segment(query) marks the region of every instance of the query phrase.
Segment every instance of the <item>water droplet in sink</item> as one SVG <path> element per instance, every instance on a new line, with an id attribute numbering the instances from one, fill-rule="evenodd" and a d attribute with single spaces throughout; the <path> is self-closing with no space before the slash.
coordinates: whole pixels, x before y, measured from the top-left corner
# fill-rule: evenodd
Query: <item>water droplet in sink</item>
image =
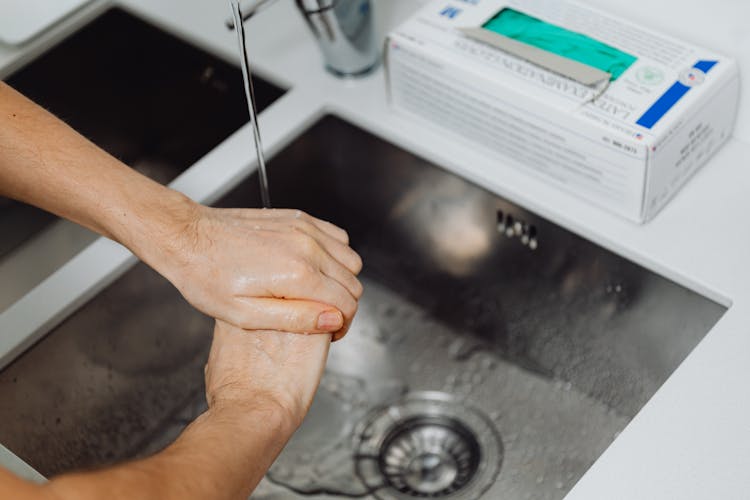
<path id="1" fill-rule="evenodd" d="M 466 341 L 462 338 L 457 338 L 452 342 L 448 348 L 448 352 L 452 359 L 456 360 L 460 360 L 465 359 L 466 353 Z"/>

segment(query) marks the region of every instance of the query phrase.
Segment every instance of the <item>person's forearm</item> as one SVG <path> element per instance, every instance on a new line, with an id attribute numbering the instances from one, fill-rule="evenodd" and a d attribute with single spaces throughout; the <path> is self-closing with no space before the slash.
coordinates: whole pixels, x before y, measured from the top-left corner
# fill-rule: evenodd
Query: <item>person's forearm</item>
<path id="1" fill-rule="evenodd" d="M 285 331 L 300 333 L 336 333 L 337 340 L 346 333 L 355 313 L 363 285 L 355 278 L 362 266 L 361 258 L 349 247 L 348 236 L 344 230 L 298 211 L 284 210 L 238 209 L 233 210 L 205 207 L 135 171 L 102 150 L 46 111 L 0 81 L 0 195 L 26 202 L 78 223 L 119 242 L 172 283 L 190 303 L 203 313 L 246 329 Z"/>
<path id="2" fill-rule="evenodd" d="M 0 467 L 0 498 L 11 498 L 18 500 L 127 500 L 135 499 L 146 500 L 245 500 L 258 484 L 297 426 L 297 422 L 286 418 L 277 409 L 243 408 L 236 407 L 226 411 L 210 410 L 191 424 L 175 442 L 163 451 L 149 458 L 97 471 L 67 474 L 51 479 L 47 484 L 39 485 L 25 481 Z"/>
<path id="3" fill-rule="evenodd" d="M 136 498 L 146 500 L 195 499 L 230 500 L 247 498 L 280 452 L 298 424 L 272 408 L 244 408 L 234 407 L 223 410 L 210 410 L 190 425 L 174 444 L 153 457 L 102 471 L 59 476 L 36 490 L 36 495 L 28 498 L 36 500 L 98 500 L 104 498 L 115 500 Z"/>
<path id="4" fill-rule="evenodd" d="M 136 172 L 99 148 L 58 119 L 5 84 L 0 81 L 0 195 L 16 199 L 36 206 L 78 223 L 125 245 L 147 261 L 152 258 L 142 241 L 159 237 L 166 241 L 181 229 L 179 222 L 191 208 L 192 202 L 184 196 L 155 182 Z"/>

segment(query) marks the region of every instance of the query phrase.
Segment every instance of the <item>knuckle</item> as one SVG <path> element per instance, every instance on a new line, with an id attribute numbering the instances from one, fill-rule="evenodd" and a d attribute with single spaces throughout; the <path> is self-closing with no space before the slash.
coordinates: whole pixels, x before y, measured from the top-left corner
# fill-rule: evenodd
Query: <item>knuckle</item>
<path id="1" fill-rule="evenodd" d="M 316 330 L 317 328 L 320 311 L 316 309 L 310 309 L 312 310 L 299 311 L 292 315 L 292 319 L 291 322 L 298 331 L 303 331 Z"/>
<path id="2" fill-rule="evenodd" d="M 299 232 L 296 237 L 295 245 L 303 254 L 308 255 L 313 255 L 317 254 L 320 249 L 318 243 L 314 238 L 303 232 Z"/>
<path id="3" fill-rule="evenodd" d="M 289 274 L 293 282 L 308 281 L 315 279 L 318 275 L 317 269 L 305 259 L 300 258 L 293 260 L 290 266 L 291 270 Z"/>
<path id="4" fill-rule="evenodd" d="M 345 300 L 341 311 L 346 318 L 353 318 L 357 311 L 358 307 L 358 302 L 350 297 L 349 299 Z"/>
<path id="5" fill-rule="evenodd" d="M 309 235 L 314 234 L 316 230 L 315 226 L 310 222 L 306 220 L 300 219 L 296 219 L 292 221 L 291 226 L 293 230 Z"/>
<path id="6" fill-rule="evenodd" d="M 354 278 L 352 287 L 353 287 L 354 294 L 357 299 L 361 298 L 362 295 L 364 291 L 364 288 L 362 284 L 358 279 Z"/>

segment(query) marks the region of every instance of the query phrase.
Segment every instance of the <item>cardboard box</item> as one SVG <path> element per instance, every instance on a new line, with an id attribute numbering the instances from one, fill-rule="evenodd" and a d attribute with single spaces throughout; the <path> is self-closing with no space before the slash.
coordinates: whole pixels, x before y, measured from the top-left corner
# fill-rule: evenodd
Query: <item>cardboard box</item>
<path id="1" fill-rule="evenodd" d="M 636 25 L 575 2 L 540 0 L 435 0 L 387 36 L 386 53 L 389 93 L 393 108 L 427 120 L 515 168 L 639 223 L 652 218 L 691 176 L 730 137 L 735 119 L 739 89 L 738 68 L 732 59 Z"/>

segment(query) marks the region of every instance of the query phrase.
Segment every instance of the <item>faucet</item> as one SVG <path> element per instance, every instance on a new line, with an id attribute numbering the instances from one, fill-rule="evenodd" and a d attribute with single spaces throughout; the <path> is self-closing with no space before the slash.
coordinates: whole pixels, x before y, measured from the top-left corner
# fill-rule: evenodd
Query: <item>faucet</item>
<path id="1" fill-rule="evenodd" d="M 379 47 L 376 42 L 373 26 L 372 8 L 370 0 L 295 0 L 298 8 L 317 41 L 323 56 L 326 70 L 339 77 L 353 77 L 365 75 L 377 66 L 379 58 Z M 242 18 L 244 22 L 277 0 L 254 0 L 241 6 Z M 234 21 L 230 19 L 226 22 L 228 29 L 234 29 Z"/>

